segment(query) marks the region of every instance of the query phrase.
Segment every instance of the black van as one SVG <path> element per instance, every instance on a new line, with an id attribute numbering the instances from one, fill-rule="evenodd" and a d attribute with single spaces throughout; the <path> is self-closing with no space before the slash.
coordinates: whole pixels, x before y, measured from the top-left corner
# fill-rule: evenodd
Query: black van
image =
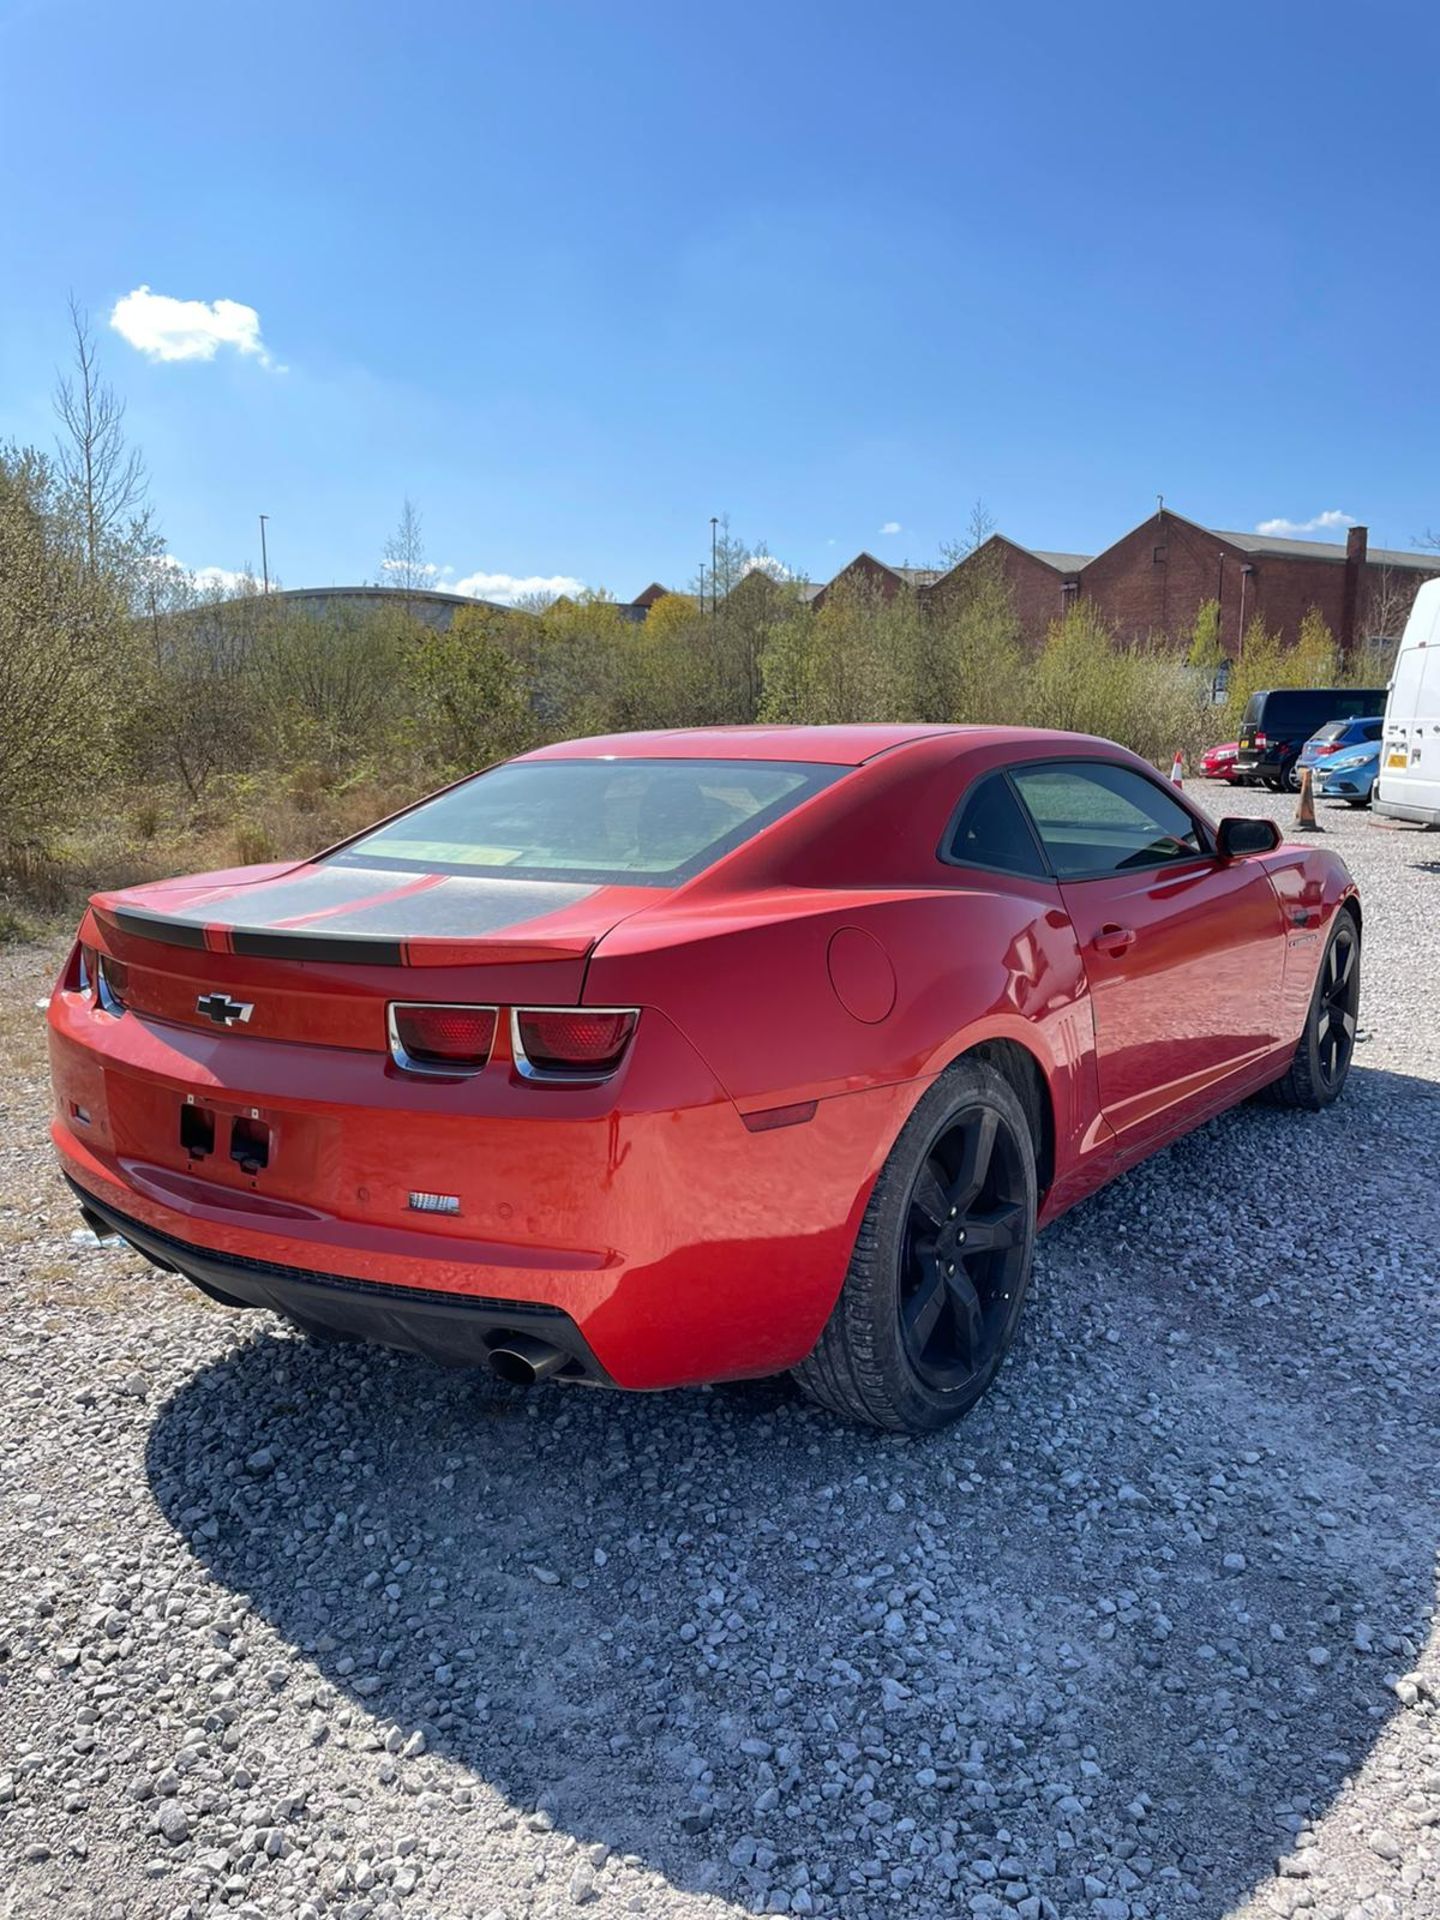
<path id="1" fill-rule="evenodd" d="M 1258 780 L 1273 791 L 1298 789 L 1299 781 L 1294 765 L 1305 742 L 1330 721 L 1355 719 L 1384 713 L 1386 689 L 1320 688 L 1258 691 L 1249 696 L 1242 718 L 1237 741 L 1236 775 Z"/>

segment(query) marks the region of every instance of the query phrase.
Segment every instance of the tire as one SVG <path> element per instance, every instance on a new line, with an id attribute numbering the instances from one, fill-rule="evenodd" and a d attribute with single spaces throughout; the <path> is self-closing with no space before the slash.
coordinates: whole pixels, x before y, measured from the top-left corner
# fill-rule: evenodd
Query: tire
<path id="1" fill-rule="evenodd" d="M 1301 775 L 1294 760 L 1283 766 L 1275 791 L 1285 791 L 1291 793 L 1298 793 L 1301 785 Z"/>
<path id="2" fill-rule="evenodd" d="M 793 1373 L 802 1390 L 819 1404 L 849 1420 L 894 1432 L 922 1434 L 942 1428 L 966 1414 L 988 1389 L 1013 1339 L 1028 1285 L 1036 1230 L 1037 1190 L 1034 1138 L 1026 1110 L 1010 1081 L 987 1062 L 962 1059 L 937 1079 L 912 1112 L 878 1178 L 862 1222 L 841 1293 L 815 1348 Z M 980 1235 L 994 1244 L 977 1248 Z"/>
<path id="3" fill-rule="evenodd" d="M 1287 1072 L 1266 1091 L 1273 1104 L 1315 1112 L 1333 1103 L 1343 1090 L 1352 1063 L 1360 1000 L 1361 939 L 1354 915 L 1343 907 L 1336 915 L 1316 979 L 1302 1034 Z"/>
<path id="4" fill-rule="evenodd" d="M 1265 790 L 1274 793 L 1282 792 L 1282 782 L 1274 776 L 1265 775 L 1260 777 L 1260 783 Z"/>

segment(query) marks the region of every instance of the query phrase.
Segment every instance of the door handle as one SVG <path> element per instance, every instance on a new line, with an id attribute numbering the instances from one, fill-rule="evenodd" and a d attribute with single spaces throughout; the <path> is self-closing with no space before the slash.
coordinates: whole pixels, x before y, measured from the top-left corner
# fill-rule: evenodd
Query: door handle
<path id="1" fill-rule="evenodd" d="M 1091 944 L 1098 951 L 1118 957 L 1135 944 L 1136 935 L 1133 929 L 1113 924 L 1107 924 L 1096 934 Z"/>

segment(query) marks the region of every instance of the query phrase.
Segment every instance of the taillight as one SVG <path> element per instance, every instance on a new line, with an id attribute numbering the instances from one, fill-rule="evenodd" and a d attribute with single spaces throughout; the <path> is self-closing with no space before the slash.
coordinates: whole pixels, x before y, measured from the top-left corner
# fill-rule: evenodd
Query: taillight
<path id="1" fill-rule="evenodd" d="M 1334 753 L 1340 750 L 1342 743 L 1334 743 L 1319 746 L 1316 750 L 1316 757 L 1326 756 Z"/>
<path id="2" fill-rule="evenodd" d="M 1256 733 L 1253 740 L 1253 745 L 1257 748 L 1266 748 L 1270 743 L 1267 735 L 1263 733 Z"/>
<path id="3" fill-rule="evenodd" d="M 99 1006 L 116 1016 L 125 1011 L 129 983 L 127 966 L 107 954 L 98 954 L 95 974 L 96 996 Z"/>
<path id="4" fill-rule="evenodd" d="M 638 1023 L 638 1009 L 515 1009 L 512 1014 L 512 1046 L 517 1070 L 526 1077 L 562 1080 L 595 1080 L 607 1077 L 620 1067 Z"/>
<path id="5" fill-rule="evenodd" d="M 73 989 L 91 998 L 97 1006 L 118 1017 L 126 1010 L 126 995 L 128 988 L 128 967 L 86 943 L 79 946 Z"/>
<path id="6" fill-rule="evenodd" d="M 398 1067 L 413 1072 L 456 1075 L 479 1072 L 489 1059 L 497 1022 L 497 1010 L 493 1007 L 432 1003 L 391 1003 L 388 1012 L 390 1052 Z"/>

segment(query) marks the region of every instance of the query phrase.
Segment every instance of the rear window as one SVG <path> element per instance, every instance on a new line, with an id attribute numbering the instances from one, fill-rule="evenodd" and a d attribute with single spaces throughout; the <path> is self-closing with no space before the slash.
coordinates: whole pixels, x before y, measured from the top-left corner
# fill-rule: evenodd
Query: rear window
<path id="1" fill-rule="evenodd" d="M 344 863 L 467 875 L 529 877 L 661 886 L 675 885 L 695 874 L 849 771 L 845 766 L 709 760 L 575 760 L 516 761 L 490 770 L 377 829 L 343 849 Z"/>

